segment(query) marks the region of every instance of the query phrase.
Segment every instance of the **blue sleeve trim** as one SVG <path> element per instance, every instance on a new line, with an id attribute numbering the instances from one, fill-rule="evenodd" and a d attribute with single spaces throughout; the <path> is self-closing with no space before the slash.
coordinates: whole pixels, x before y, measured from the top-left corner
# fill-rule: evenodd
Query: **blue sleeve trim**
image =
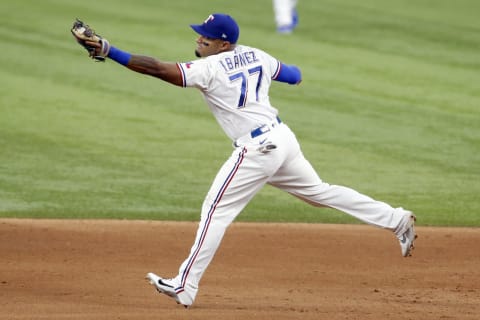
<path id="1" fill-rule="evenodd" d="M 125 66 L 127 65 L 131 57 L 131 54 L 114 47 L 115 46 L 111 46 L 108 55 L 108 57 L 113 60 Z"/>
<path id="2" fill-rule="evenodd" d="M 300 70 L 297 66 L 293 65 L 288 65 L 281 63 L 279 69 L 273 79 L 273 80 L 281 82 L 283 82 L 291 84 L 296 84 L 300 83 L 302 79 Z"/>
<path id="3" fill-rule="evenodd" d="M 181 73 L 182 79 L 182 87 L 187 87 L 186 81 L 186 77 L 185 72 L 181 63 L 177 63 L 177 66 Z"/>
<path id="4" fill-rule="evenodd" d="M 275 72 L 272 78 L 273 79 L 275 80 L 277 78 L 278 74 L 279 73 L 281 68 L 281 64 L 280 61 L 277 61 L 277 67 Z"/>

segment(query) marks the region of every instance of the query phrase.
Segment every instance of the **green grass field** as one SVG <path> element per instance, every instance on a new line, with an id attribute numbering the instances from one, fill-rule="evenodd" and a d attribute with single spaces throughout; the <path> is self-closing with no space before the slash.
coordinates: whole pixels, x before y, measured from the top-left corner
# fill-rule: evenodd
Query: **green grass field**
<path id="1" fill-rule="evenodd" d="M 364 0 L 299 1 L 300 25 L 293 35 L 283 36 L 275 34 L 271 1 L 246 0 L 242 1 L 199 0 L 195 1 L 113 0 L 97 1 L 35 0 L 7 0 L 0 3 L 0 65 L 0 217 L 71 218 L 97 218 L 197 220 L 203 199 L 217 170 L 232 151 L 230 142 L 220 129 L 196 90 L 179 88 L 130 71 L 113 62 L 94 63 L 74 41 L 69 30 L 75 17 L 82 18 L 118 48 L 171 61 L 187 61 L 193 58 L 196 35 L 187 25 L 201 22 L 212 12 L 232 13 L 241 26 L 240 42 L 262 48 L 286 63 L 298 65 L 304 74 L 301 86 L 272 85 L 271 101 L 280 111 L 280 116 L 297 134 L 306 154 L 325 182 L 349 186 L 377 199 L 415 211 L 422 225 L 480 226 L 480 19 L 480 2 L 474 0 L 398 1 Z M 347 223 L 358 222 L 339 211 L 313 208 L 267 185 L 240 215 L 239 220 Z"/>

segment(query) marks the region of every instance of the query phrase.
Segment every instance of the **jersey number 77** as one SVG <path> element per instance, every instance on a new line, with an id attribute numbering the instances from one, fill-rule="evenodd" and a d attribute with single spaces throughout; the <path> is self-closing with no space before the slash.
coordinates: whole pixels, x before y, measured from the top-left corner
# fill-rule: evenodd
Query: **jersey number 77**
<path id="1" fill-rule="evenodd" d="M 258 95 L 261 83 L 262 75 L 263 74 L 262 70 L 262 66 L 256 66 L 256 67 L 248 69 L 248 75 L 245 75 L 244 72 L 239 72 L 231 75 L 229 78 L 232 82 L 241 79 L 241 87 L 239 100 L 238 105 L 238 109 L 246 106 L 248 96 L 248 92 L 249 84 L 255 80 L 251 78 L 256 78 L 256 97 L 256 101 L 259 101 L 259 95 Z"/>

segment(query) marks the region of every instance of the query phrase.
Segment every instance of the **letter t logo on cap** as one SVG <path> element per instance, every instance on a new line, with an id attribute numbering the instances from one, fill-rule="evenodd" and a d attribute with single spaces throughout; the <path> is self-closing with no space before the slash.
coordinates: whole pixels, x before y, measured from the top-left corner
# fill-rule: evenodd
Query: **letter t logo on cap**
<path id="1" fill-rule="evenodd" d="M 208 16 L 208 17 L 204 22 L 204 24 L 208 23 L 209 21 L 213 21 L 214 20 L 214 16 L 212 14 Z"/>

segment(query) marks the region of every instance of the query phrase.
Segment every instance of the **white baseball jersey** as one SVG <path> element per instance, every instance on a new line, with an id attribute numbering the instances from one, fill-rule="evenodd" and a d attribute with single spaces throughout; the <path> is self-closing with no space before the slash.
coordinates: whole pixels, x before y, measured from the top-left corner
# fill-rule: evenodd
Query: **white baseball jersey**
<path id="1" fill-rule="evenodd" d="M 216 119 L 227 135 L 233 140 L 245 135 L 255 128 L 270 122 L 277 117 L 278 112 L 270 103 L 268 94 L 272 79 L 274 79 L 280 70 L 280 62 L 270 55 L 261 50 L 243 45 L 237 45 L 235 50 L 226 52 L 190 62 L 177 64 L 182 72 L 184 87 L 196 87 L 202 92 L 205 99 Z"/>

